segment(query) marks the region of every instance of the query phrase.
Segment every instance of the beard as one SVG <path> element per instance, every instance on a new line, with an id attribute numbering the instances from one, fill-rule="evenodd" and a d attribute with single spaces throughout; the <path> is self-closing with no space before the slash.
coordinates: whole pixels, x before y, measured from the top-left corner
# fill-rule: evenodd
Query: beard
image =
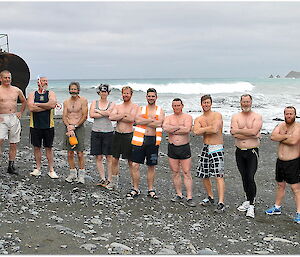
<path id="1" fill-rule="evenodd" d="M 243 107 L 241 108 L 243 112 L 250 112 L 251 111 L 251 107 Z"/>
<path id="2" fill-rule="evenodd" d="M 295 117 L 293 118 L 289 120 L 288 121 L 286 117 L 285 119 L 285 123 L 291 125 L 289 124 L 293 124 L 295 122 L 295 118 L 297 117 Z"/>

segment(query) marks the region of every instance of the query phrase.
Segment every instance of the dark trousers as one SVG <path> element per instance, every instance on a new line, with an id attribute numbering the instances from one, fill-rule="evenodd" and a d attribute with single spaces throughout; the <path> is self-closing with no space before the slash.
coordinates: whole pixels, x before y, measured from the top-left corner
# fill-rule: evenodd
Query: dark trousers
<path id="1" fill-rule="evenodd" d="M 236 150 L 235 154 L 236 158 L 237 166 L 242 178 L 243 185 L 244 191 L 246 195 L 247 201 L 250 201 L 251 206 L 252 205 L 256 196 L 256 190 L 257 192 L 256 184 L 254 178 L 255 174 L 257 170 L 259 153 L 258 148 L 254 148 L 245 150 L 242 150 L 238 148 L 236 148 Z"/>

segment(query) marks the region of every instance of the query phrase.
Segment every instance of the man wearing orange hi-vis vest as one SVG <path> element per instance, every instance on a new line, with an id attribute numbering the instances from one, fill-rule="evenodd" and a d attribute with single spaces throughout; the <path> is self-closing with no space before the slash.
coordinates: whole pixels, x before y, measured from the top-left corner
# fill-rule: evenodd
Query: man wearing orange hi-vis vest
<path id="1" fill-rule="evenodd" d="M 146 97 L 148 104 L 147 106 L 141 106 L 138 111 L 135 120 L 136 125 L 134 129 L 132 140 L 132 150 L 131 159 L 133 163 L 132 175 L 132 179 L 133 187 L 127 195 L 130 198 L 134 198 L 140 195 L 139 185 L 140 181 L 140 164 L 144 164 L 145 159 L 146 157 L 146 164 L 148 167 L 147 173 L 148 191 L 148 196 L 156 200 L 158 197 L 153 187 L 154 186 L 155 170 L 155 165 L 157 165 L 158 159 L 158 151 L 160 143 L 162 139 L 162 125 L 164 118 L 165 114 L 161 107 L 156 105 L 157 95 L 157 91 L 153 88 L 149 88 L 147 91 Z"/>

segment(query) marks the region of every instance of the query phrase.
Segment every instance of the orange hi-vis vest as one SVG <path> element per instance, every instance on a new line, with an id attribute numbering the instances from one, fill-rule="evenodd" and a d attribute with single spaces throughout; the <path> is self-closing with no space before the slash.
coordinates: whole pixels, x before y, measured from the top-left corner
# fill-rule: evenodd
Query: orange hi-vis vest
<path id="1" fill-rule="evenodd" d="M 143 145 L 144 137 L 147 125 L 136 125 L 134 129 L 134 131 L 132 141 L 131 143 L 134 145 L 138 146 L 142 146 Z M 156 129 L 156 144 L 154 145 L 158 145 L 161 143 L 162 137 L 162 129 L 163 128 L 159 127 L 157 128 Z M 144 118 L 148 118 L 148 106 L 142 106 L 141 109 L 141 114 L 142 114 Z M 155 116 L 157 120 L 161 111 L 161 107 L 157 106 L 154 107 L 156 107 L 156 111 Z"/>

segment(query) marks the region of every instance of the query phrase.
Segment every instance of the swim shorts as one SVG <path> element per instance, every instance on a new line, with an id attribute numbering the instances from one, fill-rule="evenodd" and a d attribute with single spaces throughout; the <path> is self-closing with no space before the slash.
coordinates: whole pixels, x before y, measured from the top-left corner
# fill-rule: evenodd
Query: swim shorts
<path id="1" fill-rule="evenodd" d="M 69 137 L 66 135 L 67 131 L 67 127 L 65 127 L 64 136 L 63 148 L 64 150 L 73 151 L 82 152 L 85 150 L 85 146 L 84 142 L 85 138 L 85 129 L 84 125 L 82 125 L 78 127 L 74 130 L 77 140 L 78 140 L 78 144 L 73 149 L 69 142 Z"/>
<path id="2" fill-rule="evenodd" d="M 54 128 L 43 129 L 35 128 L 30 128 L 30 140 L 32 145 L 36 147 L 41 147 L 43 141 L 43 146 L 49 148 L 53 147 L 54 133 Z"/>
<path id="3" fill-rule="evenodd" d="M 288 183 L 289 184 L 295 184 L 300 182 L 300 157 L 299 157 L 296 159 L 285 161 L 278 159 L 277 158 L 276 167 L 275 178 L 277 182 L 282 182 L 284 181 Z"/>
<path id="4" fill-rule="evenodd" d="M 199 161 L 198 162 L 197 173 L 197 177 L 203 178 L 216 177 L 224 177 L 224 150 L 223 145 L 210 145 L 204 144 L 201 152 Z"/>
<path id="5" fill-rule="evenodd" d="M 131 161 L 135 162 L 136 163 L 144 164 L 145 159 L 146 157 L 146 165 L 151 166 L 157 165 L 158 161 L 158 151 L 159 147 L 156 143 L 156 136 L 144 136 L 144 141 L 142 146 L 138 146 L 134 145 L 132 146 L 132 150 Z"/>
<path id="6" fill-rule="evenodd" d="M 128 133 L 120 133 L 115 131 L 113 135 L 112 144 L 112 154 L 114 158 L 120 158 L 120 154 L 123 157 L 121 158 L 130 160 L 130 159 L 132 148 L 131 142 L 133 133 L 132 132 Z"/>
<path id="7" fill-rule="evenodd" d="M 15 113 L 11 114 L 0 114 L 0 139 L 9 139 L 9 142 L 12 143 L 16 143 L 20 142 L 21 126 L 19 118 L 17 117 Z"/>
<path id="8" fill-rule="evenodd" d="M 190 145 L 189 143 L 182 145 L 177 145 L 179 146 L 169 143 L 168 146 L 168 157 L 174 159 L 182 159 L 182 160 L 191 158 L 191 152 Z"/>
<path id="9" fill-rule="evenodd" d="M 113 132 L 99 132 L 91 131 L 91 147 L 90 154 L 93 155 L 111 155 L 112 153 L 112 142 Z"/>

